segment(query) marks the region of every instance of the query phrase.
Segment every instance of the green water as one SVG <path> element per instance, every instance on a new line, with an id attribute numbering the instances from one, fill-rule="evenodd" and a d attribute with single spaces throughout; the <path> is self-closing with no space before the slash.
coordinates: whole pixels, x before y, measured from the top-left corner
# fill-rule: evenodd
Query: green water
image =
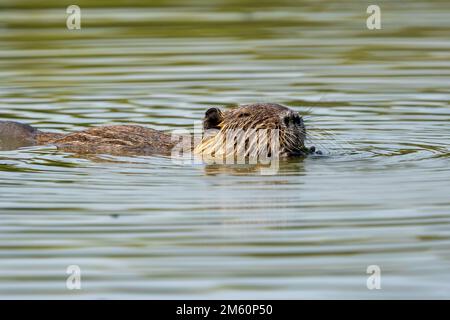
<path id="1" fill-rule="evenodd" d="M 309 143 L 324 151 L 324 156 L 282 162 L 276 175 L 261 175 L 251 168 L 179 164 L 165 157 L 106 157 L 102 160 L 75 156 L 49 146 L 0 151 L 0 298 L 392 298 L 450 298 L 450 3 L 446 1 L 376 1 L 382 11 L 382 30 L 367 30 L 366 23 L 368 1 L 85 1 L 76 1 L 82 11 L 81 30 L 66 30 L 66 1 L 0 1 L 0 119 L 20 121 L 50 131 L 67 132 L 104 124 L 139 124 L 163 130 L 191 128 L 210 106 L 232 107 L 239 103 L 274 102 L 285 104 L 302 113 L 311 113 L 304 119 L 310 134 Z M 82 290 L 66 290 L 67 266 L 78 265 L 81 271 Z M 366 285 L 368 265 L 378 265 L 381 270 L 381 290 L 369 290 Z"/>

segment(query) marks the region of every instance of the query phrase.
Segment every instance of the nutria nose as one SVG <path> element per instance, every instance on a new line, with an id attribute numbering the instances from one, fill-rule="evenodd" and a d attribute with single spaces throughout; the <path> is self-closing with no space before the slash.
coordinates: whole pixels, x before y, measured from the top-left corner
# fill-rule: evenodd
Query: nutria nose
<path id="1" fill-rule="evenodd" d="M 290 111 L 286 116 L 285 116 L 283 120 L 286 126 L 287 126 L 291 123 L 292 124 L 300 125 L 301 124 L 303 120 L 302 119 L 299 115 L 298 113 Z"/>

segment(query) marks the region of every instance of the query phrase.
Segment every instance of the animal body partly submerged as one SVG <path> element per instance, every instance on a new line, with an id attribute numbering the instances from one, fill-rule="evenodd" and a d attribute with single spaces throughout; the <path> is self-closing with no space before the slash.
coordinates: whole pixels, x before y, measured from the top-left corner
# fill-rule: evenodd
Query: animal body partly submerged
<path id="1" fill-rule="evenodd" d="M 192 146 L 192 152 L 199 154 L 211 154 L 228 156 L 230 152 L 243 152 L 244 157 L 257 155 L 264 150 L 269 150 L 269 156 L 295 156 L 307 154 L 314 150 L 305 148 L 304 143 L 306 132 L 302 117 L 296 112 L 284 106 L 276 104 L 263 103 L 243 105 L 231 110 L 222 111 L 217 108 L 211 108 L 206 111 L 203 121 L 204 134 L 197 144 Z M 87 154 L 140 155 L 170 155 L 173 149 L 180 141 L 168 133 L 136 125 L 120 125 L 93 127 L 82 131 L 65 134 L 44 132 L 25 124 L 9 121 L 0 121 L 0 144 L 3 149 L 37 145 L 53 145 L 64 151 Z M 233 136 L 233 142 L 226 145 L 226 139 L 231 131 L 242 133 L 240 137 L 241 143 Z M 255 132 L 276 132 L 278 136 L 276 140 L 270 135 L 255 135 Z M 273 145 L 275 141 L 278 144 L 275 149 L 267 148 L 268 143 Z M 277 154 L 270 154 L 274 149 Z"/>

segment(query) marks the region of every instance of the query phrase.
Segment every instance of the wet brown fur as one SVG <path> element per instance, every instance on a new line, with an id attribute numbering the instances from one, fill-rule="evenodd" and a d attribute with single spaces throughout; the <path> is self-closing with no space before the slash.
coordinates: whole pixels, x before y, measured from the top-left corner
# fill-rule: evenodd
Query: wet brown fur
<path id="1" fill-rule="evenodd" d="M 60 149 L 68 152 L 92 154 L 134 155 L 158 154 L 165 155 L 170 155 L 170 152 L 176 142 L 171 141 L 171 136 L 163 132 L 153 129 L 135 125 L 118 125 L 114 126 L 106 126 L 90 128 L 86 130 L 65 135 L 63 134 L 39 132 L 36 136 L 36 144 L 41 145 L 50 144 L 55 145 Z"/>
<path id="2" fill-rule="evenodd" d="M 140 155 L 148 155 L 153 154 L 170 155 L 172 149 L 179 141 L 173 141 L 171 135 L 160 131 L 135 125 L 120 125 L 96 127 L 77 132 L 67 134 L 43 132 L 26 125 L 11 122 L 8 123 L 18 127 L 17 131 L 23 131 L 22 126 L 26 129 L 27 134 L 31 137 L 33 145 L 54 145 L 63 151 L 86 154 Z M 304 143 L 305 129 L 301 117 L 295 112 L 284 106 L 264 103 L 244 105 L 227 111 L 222 111 L 216 108 L 211 108 L 206 112 L 204 120 L 204 129 L 209 132 L 193 150 L 197 153 L 203 153 L 215 143 L 219 143 L 217 137 L 228 130 L 240 128 L 245 130 L 264 129 L 280 129 L 280 152 L 285 155 L 298 155 L 305 151 Z M 249 141 L 250 145 L 257 142 Z"/>
<path id="3" fill-rule="evenodd" d="M 277 104 L 264 103 L 262 104 L 255 104 L 243 105 L 237 108 L 224 112 L 214 108 L 207 110 L 204 121 L 204 129 L 213 131 L 212 135 L 204 137 L 200 144 L 195 147 L 195 153 L 206 156 L 212 153 L 214 157 L 224 157 L 235 156 L 237 150 L 243 158 L 252 156 L 260 157 L 263 152 L 270 152 L 274 142 L 274 137 L 270 135 L 278 131 L 279 156 L 289 156 L 302 155 L 308 152 L 305 147 L 304 143 L 306 132 L 302 118 L 298 113 L 284 106 Z M 235 143 L 230 144 L 231 148 L 226 146 L 225 140 L 230 139 L 230 131 L 236 132 L 239 136 L 233 137 Z M 260 130 L 261 134 L 257 137 L 253 134 Z M 238 148 L 239 140 L 242 146 Z M 238 133 L 240 129 L 242 133 Z"/>

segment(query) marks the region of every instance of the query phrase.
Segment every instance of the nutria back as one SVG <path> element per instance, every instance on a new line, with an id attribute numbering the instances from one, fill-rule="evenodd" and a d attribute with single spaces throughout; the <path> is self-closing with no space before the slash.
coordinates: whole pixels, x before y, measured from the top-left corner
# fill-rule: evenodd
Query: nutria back
<path id="1" fill-rule="evenodd" d="M 13 150 L 22 147 L 27 146 L 35 144 L 34 143 L 35 136 L 38 130 L 29 125 L 15 122 L 11 121 L 0 121 L 0 150 Z"/>
<path id="2" fill-rule="evenodd" d="M 55 145 L 60 149 L 67 152 L 97 154 L 130 155 L 149 155 L 153 154 L 170 155 L 171 150 L 175 144 L 170 135 L 160 131 L 153 129 L 135 125 L 115 125 L 111 126 L 94 127 L 86 130 L 65 135 L 60 134 L 38 133 L 36 139 L 37 144 L 51 144 Z"/>

